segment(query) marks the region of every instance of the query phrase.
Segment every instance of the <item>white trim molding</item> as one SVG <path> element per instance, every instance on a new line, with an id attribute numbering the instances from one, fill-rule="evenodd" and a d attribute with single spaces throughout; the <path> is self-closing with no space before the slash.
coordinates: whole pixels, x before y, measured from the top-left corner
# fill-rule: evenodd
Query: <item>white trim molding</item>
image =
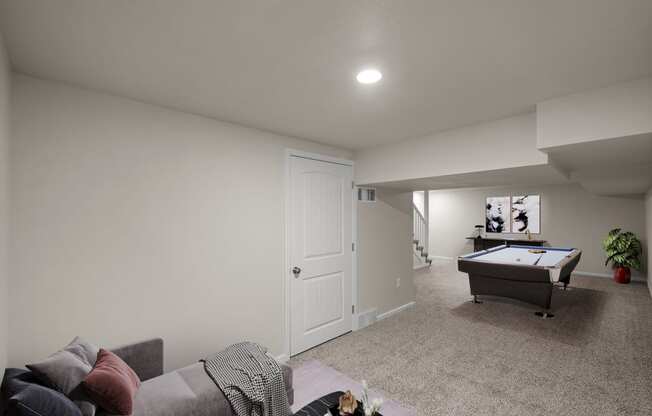
<path id="1" fill-rule="evenodd" d="M 601 273 L 587 272 L 579 270 L 576 270 L 571 273 L 573 275 L 582 275 L 592 277 L 609 278 L 613 277 L 610 275 L 605 273 Z"/>
<path id="2" fill-rule="evenodd" d="M 587 272 L 579 270 L 577 270 L 572 272 L 572 275 L 577 275 L 590 277 L 594 277 L 612 279 L 613 275 L 605 273 L 601 273 Z M 631 277 L 631 281 L 642 282 L 646 282 L 645 276 L 641 276 L 633 275 Z"/>
<path id="3" fill-rule="evenodd" d="M 290 358 L 289 355 L 284 353 L 275 357 L 274 357 L 276 361 L 283 364 L 288 362 Z"/>
<path id="4" fill-rule="evenodd" d="M 451 261 L 455 259 L 452 257 L 436 255 L 430 255 L 429 257 L 433 259 L 444 260 Z"/>
<path id="5" fill-rule="evenodd" d="M 377 320 L 377 308 L 373 308 L 366 311 L 357 314 L 357 326 L 358 330 L 374 324 Z"/>
<path id="6" fill-rule="evenodd" d="M 356 331 L 360 329 L 359 324 L 359 292 L 358 269 L 358 249 L 359 245 L 358 236 L 358 211 L 357 188 L 354 184 L 351 191 L 352 193 L 352 212 L 351 235 L 353 247 L 352 262 L 352 304 L 354 313 L 352 317 L 352 331 Z M 352 167 L 352 172 L 355 173 L 354 171 L 355 167 Z"/>
<path id="7" fill-rule="evenodd" d="M 286 156 L 295 156 L 308 159 L 345 165 L 348 166 L 354 166 L 354 161 L 352 160 L 334 157 L 295 149 L 288 148 L 286 151 Z"/>
<path id="8" fill-rule="evenodd" d="M 382 320 L 399 313 L 416 305 L 416 301 L 412 301 L 408 303 L 400 306 L 394 309 L 388 311 L 381 314 L 377 315 L 377 321 Z"/>

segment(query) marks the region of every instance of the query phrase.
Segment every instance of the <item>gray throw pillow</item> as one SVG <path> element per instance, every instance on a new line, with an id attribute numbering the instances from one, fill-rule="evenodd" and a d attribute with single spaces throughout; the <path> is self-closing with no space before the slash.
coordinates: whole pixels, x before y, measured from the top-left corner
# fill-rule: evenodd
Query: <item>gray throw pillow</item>
<path id="1" fill-rule="evenodd" d="M 83 359 L 92 367 L 95 365 L 99 351 L 99 348 L 80 337 L 75 337 L 72 342 L 63 349 L 70 351 L 79 357 Z"/>
<path id="2" fill-rule="evenodd" d="M 64 394 L 72 399 L 82 412 L 83 416 L 93 416 L 95 412 L 95 406 L 83 393 L 81 383 L 90 372 L 96 360 L 99 349 L 77 336 L 70 344 L 41 362 L 28 364 L 27 368 L 32 371 L 37 378 Z"/>

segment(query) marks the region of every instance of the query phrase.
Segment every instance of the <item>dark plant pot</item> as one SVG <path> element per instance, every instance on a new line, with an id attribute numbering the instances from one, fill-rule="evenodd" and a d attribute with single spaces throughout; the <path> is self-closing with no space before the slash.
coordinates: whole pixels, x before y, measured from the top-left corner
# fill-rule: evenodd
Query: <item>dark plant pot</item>
<path id="1" fill-rule="evenodd" d="M 614 270 L 614 278 L 613 276 L 614 281 L 620 284 L 626 284 L 630 283 L 631 277 L 631 272 L 630 268 L 626 267 L 616 267 Z"/>

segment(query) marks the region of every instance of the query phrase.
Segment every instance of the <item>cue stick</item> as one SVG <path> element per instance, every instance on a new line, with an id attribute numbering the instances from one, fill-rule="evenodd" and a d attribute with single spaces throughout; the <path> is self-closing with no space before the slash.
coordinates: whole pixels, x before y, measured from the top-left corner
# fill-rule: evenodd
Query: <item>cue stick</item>
<path id="1" fill-rule="evenodd" d="M 541 259 L 544 253 L 542 253 L 538 256 L 540 257 L 535 261 L 533 265 L 536 265 L 534 266 L 538 265 L 538 263 Z"/>

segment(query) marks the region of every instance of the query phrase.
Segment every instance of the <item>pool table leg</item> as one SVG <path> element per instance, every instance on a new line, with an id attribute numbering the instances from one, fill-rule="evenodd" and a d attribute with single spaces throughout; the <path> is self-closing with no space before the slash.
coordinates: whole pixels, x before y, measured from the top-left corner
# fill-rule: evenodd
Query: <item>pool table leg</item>
<path id="1" fill-rule="evenodd" d="M 477 295 L 473 295 L 473 300 L 470 302 L 477 304 L 482 304 L 483 302 L 479 300 L 478 301 Z"/>
<path id="2" fill-rule="evenodd" d="M 549 310 L 543 310 L 545 311 L 535 312 L 535 314 L 543 319 L 549 319 L 554 318 L 554 314 L 550 313 Z"/>

